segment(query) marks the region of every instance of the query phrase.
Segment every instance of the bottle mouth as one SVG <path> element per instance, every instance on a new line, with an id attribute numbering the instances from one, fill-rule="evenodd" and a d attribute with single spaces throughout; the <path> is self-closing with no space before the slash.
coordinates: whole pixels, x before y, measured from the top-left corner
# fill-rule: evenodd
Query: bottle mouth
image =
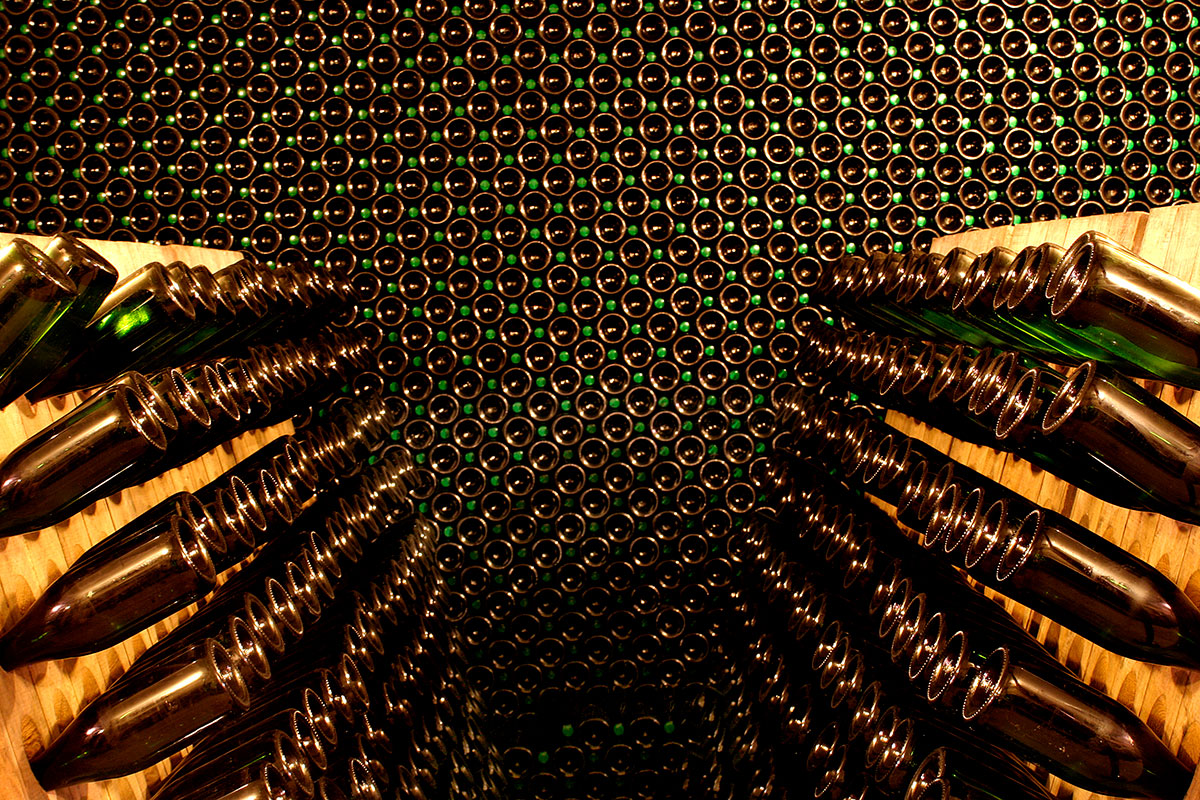
<path id="1" fill-rule="evenodd" d="M 880 489 L 885 489 L 890 486 L 910 469 L 917 460 L 924 461 L 914 454 L 912 440 L 906 436 L 894 438 L 890 450 L 878 458 L 879 465 L 875 473 L 875 484 Z"/>
<path id="2" fill-rule="evenodd" d="M 1086 361 L 1070 370 L 1067 374 L 1066 379 L 1048 405 L 1042 420 L 1041 427 L 1043 434 L 1050 434 L 1057 430 L 1079 409 L 1090 390 L 1096 377 L 1096 361 Z"/>
<path id="3" fill-rule="evenodd" d="M 1007 277 L 1007 291 L 997 294 L 997 301 L 1003 300 L 1004 307 L 1011 312 L 1024 305 L 1030 298 L 1039 294 L 1039 289 L 1043 289 L 1048 276 L 1046 250 L 1045 246 L 1037 246 L 1025 257 Z"/>
<path id="4" fill-rule="evenodd" d="M 951 555 L 958 551 L 970 537 L 977 524 L 982 509 L 983 495 L 983 490 L 977 487 L 969 491 L 956 510 L 953 522 L 945 532 L 943 543 L 943 550 L 947 555 Z"/>
<path id="5" fill-rule="evenodd" d="M 891 739 L 895 734 L 899 719 L 899 713 L 895 705 L 887 707 L 880 715 L 874 731 L 866 745 L 863 760 L 863 766 L 870 771 L 881 765 L 885 751 L 890 747 Z"/>
<path id="6" fill-rule="evenodd" d="M 297 742 L 290 736 L 279 731 L 274 731 L 273 754 L 272 765 L 278 769 L 284 784 L 293 797 L 312 798 L 315 785 L 311 765 Z"/>
<path id="7" fill-rule="evenodd" d="M 926 596 L 922 593 L 916 593 L 907 604 L 895 628 L 890 647 L 890 652 L 893 662 L 899 662 L 906 656 L 911 660 L 915 642 L 925 622 L 926 604 Z"/>
<path id="8" fill-rule="evenodd" d="M 866 473 L 870 468 L 876 445 L 878 441 L 871 431 L 864 431 L 863 435 L 850 442 L 841 459 L 844 467 L 844 478 L 848 479 L 858 476 L 858 480 L 863 483 L 867 483 Z"/>
<path id="9" fill-rule="evenodd" d="M 284 579 L 283 584 L 290 597 L 315 620 L 320 617 L 322 605 L 315 589 L 307 579 L 301 567 L 293 561 L 287 561 L 284 566 Z"/>
<path id="10" fill-rule="evenodd" d="M 945 748 L 939 747 L 930 752 L 916 767 L 904 795 L 904 800 L 950 800 L 949 784 L 944 777 L 947 769 Z"/>
<path id="11" fill-rule="evenodd" d="M 1040 250 L 1039 246 L 1030 245 L 1020 250 L 1008 268 L 1001 273 L 996 282 L 996 289 L 992 299 L 992 311 L 1001 313 L 1004 309 L 1013 307 L 1010 303 L 1010 297 L 1020 284 L 1021 276 L 1026 272 L 1028 263 L 1032 259 L 1040 260 Z"/>
<path id="12" fill-rule="evenodd" d="M 334 581 L 341 579 L 342 571 L 338 563 L 337 554 L 322 535 L 313 530 L 306 532 L 309 548 L 315 563 L 325 575 L 328 581 L 330 575 Z"/>
<path id="13" fill-rule="evenodd" d="M 831 758 L 839 743 L 840 739 L 839 724 L 835 721 L 829 723 L 819 731 L 806 761 L 808 768 L 813 771 L 822 771 Z"/>
<path id="14" fill-rule="evenodd" d="M 930 259 L 926 264 L 926 271 L 924 277 L 924 300 L 928 302 L 934 299 L 944 291 L 950 280 L 950 266 L 956 255 L 960 252 L 966 253 L 960 248 L 956 248 L 940 260 Z"/>
<path id="15" fill-rule="evenodd" d="M 249 352 L 249 357 L 241 359 L 244 364 L 248 361 L 248 371 L 255 383 L 264 386 L 270 399 L 276 399 L 284 397 L 285 393 L 284 387 L 279 375 L 278 367 L 264 350 L 257 348 L 252 348 Z"/>
<path id="16" fill-rule="evenodd" d="M 830 701 L 831 707 L 836 709 L 850 698 L 858 696 L 861 691 L 866 668 L 863 656 L 857 652 L 851 652 L 846 659 L 845 663 L 836 679 Z"/>
<path id="17" fill-rule="evenodd" d="M 882 607 L 878 632 L 879 638 L 883 639 L 892 637 L 912 599 L 914 594 L 909 578 L 903 578 L 896 585 L 894 590 Z"/>
<path id="18" fill-rule="evenodd" d="M 348 761 L 349 784 L 355 797 L 365 800 L 383 800 L 384 795 L 377 782 L 376 777 L 366 762 L 359 758 L 353 758 Z"/>
<path id="19" fill-rule="evenodd" d="M 238 422 L 251 413 L 252 405 L 247 393 L 234 377 L 232 373 L 224 363 L 218 363 L 211 367 L 216 384 L 221 388 L 218 396 L 224 399 L 226 404 L 221 407 L 233 421 Z"/>
<path id="20" fill-rule="evenodd" d="M 839 645 L 843 643 L 844 638 L 840 622 L 835 620 L 823 630 L 814 650 L 811 666 L 814 672 L 821 673 L 832 658 Z"/>
<path id="21" fill-rule="evenodd" d="M 881 750 L 875 773 L 877 781 L 897 789 L 896 780 L 905 774 L 904 767 L 911 762 L 914 745 L 914 724 L 910 718 L 898 719 L 886 740 L 886 746 Z"/>
<path id="22" fill-rule="evenodd" d="M 153 268 L 160 271 L 165 297 L 168 302 L 168 308 L 182 316 L 188 321 L 196 320 L 197 310 L 192 298 L 200 293 L 195 280 L 185 269 L 174 269 L 156 263 Z"/>
<path id="23" fill-rule="evenodd" d="M 1050 275 L 1045 291 L 1045 296 L 1050 302 L 1050 317 L 1056 320 L 1063 316 L 1079 298 L 1082 294 L 1097 266 L 1097 243 L 1095 234 L 1084 234 L 1069 247 Z"/>
<path id="24" fill-rule="evenodd" d="M 306 759 L 317 772 L 322 772 L 328 767 L 328 759 L 323 742 L 324 737 L 319 734 L 315 725 L 304 712 L 298 709 L 294 709 L 289 712 L 290 722 L 290 734 L 299 747 L 300 751 Z"/>
<path id="25" fill-rule="evenodd" d="M 222 364 L 228 372 L 238 391 L 244 396 L 247 410 L 252 411 L 258 406 L 257 413 L 261 416 L 269 412 L 272 406 L 272 399 L 269 388 L 256 375 L 249 360 L 244 358 L 229 358 L 222 360 Z"/>
<path id="26" fill-rule="evenodd" d="M 220 529 L 219 521 L 208 507 L 194 495 L 189 492 L 182 492 L 177 496 L 176 505 L 176 513 L 185 518 L 193 526 L 206 549 L 211 553 L 224 554 L 227 550 L 227 543 Z"/>
<path id="27" fill-rule="evenodd" d="M 1002 440 L 1008 437 L 1018 425 L 1024 421 L 1035 407 L 1036 392 L 1040 382 L 1041 373 L 1036 367 L 1027 371 L 1017 378 L 1004 401 L 996 422 L 994 432 L 997 438 Z"/>
<path id="28" fill-rule="evenodd" d="M 886 396 L 902 384 L 902 380 L 906 377 L 912 358 L 906 341 L 892 342 L 883 358 L 881 366 L 877 373 L 878 391 L 881 396 Z"/>
<path id="29" fill-rule="evenodd" d="M 882 689 L 881 684 L 876 680 L 864 687 L 851 717 L 849 727 L 849 740 L 853 741 L 863 735 L 868 730 L 875 726 L 881 713 Z"/>
<path id="30" fill-rule="evenodd" d="M 959 365 L 959 373 L 957 381 L 950 385 L 950 400 L 956 404 L 962 403 L 974 394 L 987 366 L 993 357 L 990 349 L 985 349 L 976 353 L 975 357 L 963 358 Z"/>
<path id="31" fill-rule="evenodd" d="M 338 729 L 335 717 L 332 710 L 319 693 L 310 687 L 306 687 L 302 693 L 301 706 L 305 716 L 311 724 L 316 733 L 329 749 L 335 747 L 338 741 Z"/>
<path id="32" fill-rule="evenodd" d="M 296 514 L 296 508 L 290 495 L 285 489 L 279 476 L 273 468 L 263 468 L 258 470 L 255 485 L 262 508 L 272 516 L 286 525 L 291 525 L 294 521 Z"/>
<path id="33" fill-rule="evenodd" d="M 6 261 L 15 260 L 20 262 L 22 272 L 40 280 L 42 284 L 29 293 L 34 296 L 48 300 L 55 298 L 75 295 L 78 291 L 76 284 L 66 273 L 61 266 L 36 247 L 23 238 L 14 238 L 0 253 L 0 258 Z"/>
<path id="34" fill-rule="evenodd" d="M 1001 646 L 988 655 L 972 677 L 963 700 L 962 716 L 965 721 L 972 721 L 987 710 L 998 698 L 1003 690 L 1010 663 L 1009 650 Z"/>
<path id="35" fill-rule="evenodd" d="M 977 415 L 982 415 L 994 410 L 1005 399 L 1006 395 L 1017 376 L 1019 366 L 1016 354 L 1012 352 L 1004 352 L 992 359 L 977 379 L 968 403 L 968 410 Z"/>
<path id="36" fill-rule="evenodd" d="M 284 652 L 285 644 L 278 622 L 268 610 L 267 606 L 254 594 L 246 593 L 244 597 L 245 620 L 256 639 L 267 647 L 274 653 L 279 654 Z"/>
<path id="37" fill-rule="evenodd" d="M 212 418 L 200 395 L 192 385 L 188 383 L 182 371 L 177 368 L 173 368 L 162 375 L 162 379 L 159 384 L 176 400 L 179 408 L 202 427 L 208 429 L 212 424 Z"/>
<path id="38" fill-rule="evenodd" d="M 333 584 L 316 554 L 306 545 L 300 549 L 298 560 L 307 580 L 313 588 L 328 600 L 334 598 L 335 590 Z"/>
<path id="39" fill-rule="evenodd" d="M 919 351 L 914 354 L 906 349 L 906 357 L 900 366 L 899 389 L 902 398 L 909 400 L 911 395 L 924 385 L 939 369 L 939 352 L 937 343 L 927 342 Z"/>
<path id="40" fill-rule="evenodd" d="M 824 768 L 818 778 L 813 794 L 815 798 L 841 794 L 838 788 L 844 786 L 848 777 L 847 764 L 848 753 L 846 745 L 838 745 L 825 762 Z"/>
<path id="41" fill-rule="evenodd" d="M 350 708 L 364 710 L 368 708 L 370 701 L 370 696 L 358 665 L 354 657 L 345 653 L 339 661 L 338 684 L 347 698 Z"/>
<path id="42" fill-rule="evenodd" d="M 923 546 L 927 549 L 934 549 L 948 533 L 955 521 L 960 507 L 960 487 L 956 482 L 945 485 L 940 493 L 929 517 L 922 541 Z"/>
<path id="43" fill-rule="evenodd" d="M 1045 523 L 1043 510 L 1039 508 L 1031 511 L 1022 519 L 1012 536 L 1008 541 L 996 569 L 996 579 L 1002 582 L 1010 578 L 1018 572 L 1031 556 L 1035 543 L 1042 533 Z"/>
<path id="44" fill-rule="evenodd" d="M 928 401 L 934 402 L 944 395 L 954 395 L 954 389 L 962 380 L 966 360 L 965 349 L 963 345 L 955 345 L 940 363 L 929 387 Z"/>
<path id="45" fill-rule="evenodd" d="M 232 299 L 222 289 L 207 266 L 200 265 L 187 268 L 197 287 L 196 298 L 209 314 L 222 318 L 227 321 L 236 314 L 236 306 Z"/>
<path id="46" fill-rule="evenodd" d="M 883 575 L 873 590 L 868 606 L 868 615 L 874 615 L 882 609 L 890 602 L 892 597 L 898 593 L 905 590 L 901 587 L 907 585 L 904 578 L 899 560 L 893 560 L 885 569 Z"/>
<path id="47" fill-rule="evenodd" d="M 72 234 L 68 233 L 61 233 L 56 235 L 45 249 L 45 253 L 66 272 L 76 265 L 88 266 L 98 273 L 105 273 L 114 277 L 118 274 L 116 268 L 105 258 L 94 249 Z M 63 253 L 63 257 L 59 259 L 58 252 Z M 66 264 L 60 263 L 66 260 Z"/>
<path id="48" fill-rule="evenodd" d="M 876 559 L 876 552 L 874 546 L 871 542 L 856 538 L 848 542 L 845 548 L 843 556 L 845 566 L 841 588 L 848 589 L 863 579 L 869 577 L 873 572 Z"/>
<path id="49" fill-rule="evenodd" d="M 295 600 L 284 585 L 275 578 L 271 578 L 266 582 L 265 587 L 266 604 L 273 618 L 282 623 L 286 629 L 292 633 L 295 638 L 299 638 L 304 632 L 304 623 Z"/>
<path id="50" fill-rule="evenodd" d="M 958 287 L 954 297 L 951 302 L 951 309 L 956 313 L 964 313 L 974 304 L 990 280 L 997 248 L 993 248 L 976 259 L 970 267 L 964 280 Z"/>
<path id="51" fill-rule="evenodd" d="M 266 532 L 268 525 L 268 520 L 262 506 L 249 485 L 238 476 L 234 476 L 229 479 L 228 490 L 229 499 L 233 504 L 232 511 L 235 518 L 243 523 L 241 527 L 246 533 L 247 541 L 253 546 L 255 537 L 253 531 Z"/>
<path id="52" fill-rule="evenodd" d="M 957 485 L 955 477 L 955 462 L 948 461 L 939 470 L 923 487 L 923 492 L 919 498 L 916 510 L 916 514 L 919 519 L 929 520 L 941 503 L 943 495 L 948 487 Z"/>
<path id="53" fill-rule="evenodd" d="M 352 563 L 357 563 L 363 555 L 363 548 L 357 537 L 353 535 L 345 520 L 331 515 L 325 519 L 325 528 L 329 535 L 329 541 L 341 556 L 347 559 Z"/>

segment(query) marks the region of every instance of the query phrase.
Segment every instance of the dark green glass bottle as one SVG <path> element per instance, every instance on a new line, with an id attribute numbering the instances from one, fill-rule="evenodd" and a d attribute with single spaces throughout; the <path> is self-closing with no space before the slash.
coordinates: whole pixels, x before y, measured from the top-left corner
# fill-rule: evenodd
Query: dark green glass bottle
<path id="1" fill-rule="evenodd" d="M 168 341 L 185 330 L 196 320 L 197 312 L 185 285 L 180 283 L 181 272 L 172 273 L 160 263 L 154 262 L 122 280 L 101 305 L 92 321 L 86 326 L 70 357 L 30 393 L 31 399 L 40 399 L 95 385 L 118 375 L 140 359 L 147 359 Z"/>
<path id="2" fill-rule="evenodd" d="M 70 349 L 78 344 L 81 332 L 118 281 L 117 269 L 92 249 L 69 234 L 61 234 L 53 238 L 45 250 L 46 256 L 59 267 L 75 285 L 77 291 L 58 307 L 42 335 L 32 342 L 19 362 L 0 379 L 0 407 L 5 406 L 40 383 L 66 356 Z"/>
<path id="3" fill-rule="evenodd" d="M 1200 291 L 1126 249 L 1108 237 L 1093 231 L 1080 236 L 1068 249 L 1049 278 L 1046 293 L 1051 321 L 1112 354 L 1107 363 L 1129 365 L 1140 373 L 1181 385 L 1200 389 Z"/>

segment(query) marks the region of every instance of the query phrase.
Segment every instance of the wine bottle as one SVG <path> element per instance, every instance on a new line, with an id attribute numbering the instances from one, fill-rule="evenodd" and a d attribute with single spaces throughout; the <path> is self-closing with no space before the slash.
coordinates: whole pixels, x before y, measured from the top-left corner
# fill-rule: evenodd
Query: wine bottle
<path id="1" fill-rule="evenodd" d="M 58 366 L 77 343 L 84 327 L 116 284 L 118 277 L 116 268 L 92 249 L 70 234 L 59 234 L 53 238 L 44 251 L 49 260 L 58 265 L 75 286 L 76 292 L 63 304 L 42 335 L 33 342 L 24 355 L 0 380 L 0 407 L 4 407 L 33 388 Z"/>
<path id="2" fill-rule="evenodd" d="M 1200 291 L 1136 255 L 1108 237 L 1092 230 L 1073 241 L 1048 279 L 1046 294 L 1051 320 L 1112 354 L 1108 363 L 1130 365 L 1169 382 L 1195 388 L 1200 386 L 1200 350 L 1195 343 L 1200 336 Z"/>
<path id="3" fill-rule="evenodd" d="M 214 641 L 210 641 L 204 656 L 175 670 L 156 681 L 137 686 L 129 685 L 119 692 L 106 692 L 87 705 L 43 751 L 29 760 L 35 776 L 48 792 L 83 782 L 117 777 L 147 768 L 163 758 L 199 740 L 220 721 L 250 705 L 250 697 L 240 663 Z"/>
<path id="4" fill-rule="evenodd" d="M 199 599 L 214 588 L 217 575 L 212 556 L 195 526 L 180 514 L 142 516 L 105 540 L 102 554 L 87 553 L 49 587 L 0 639 L 0 663 L 6 670 L 37 661 L 83 655 L 110 647 Z"/>
<path id="5" fill-rule="evenodd" d="M 70 356 L 29 394 L 33 401 L 99 384 L 127 370 L 141 358 L 145 358 L 195 320 L 197 312 L 180 273 L 170 273 L 161 263 L 153 262 L 119 282 L 97 310 L 94 319 L 88 323 Z"/>
<path id="6" fill-rule="evenodd" d="M 143 379 L 130 385 L 115 385 L 94 395 L 58 420 L 24 442 L 0 462 L 0 535 L 12 535 L 34 531 L 63 521 L 95 501 L 135 484 L 140 477 L 139 460 L 156 457 L 167 449 L 169 438 L 157 418 L 174 417 L 165 401 Z"/>

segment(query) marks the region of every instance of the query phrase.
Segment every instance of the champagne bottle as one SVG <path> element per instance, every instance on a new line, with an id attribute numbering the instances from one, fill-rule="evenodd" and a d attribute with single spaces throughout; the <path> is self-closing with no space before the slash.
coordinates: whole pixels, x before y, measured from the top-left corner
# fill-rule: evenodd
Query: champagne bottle
<path id="1" fill-rule="evenodd" d="M 33 401 L 96 385 L 116 376 L 153 352 L 195 320 L 197 312 L 180 273 L 170 273 L 162 264 L 154 262 L 122 280 L 102 303 L 93 320 L 89 322 L 70 356 L 55 369 L 30 395 Z"/>
<path id="2" fill-rule="evenodd" d="M 77 285 L 55 261 L 26 241 L 17 238 L 0 250 L 0 381 L 6 381 L 30 349 L 34 347 L 78 295 Z"/>
<path id="3" fill-rule="evenodd" d="M 135 484 L 140 477 L 139 459 L 153 458 L 166 450 L 169 438 L 155 417 L 173 417 L 169 407 L 143 379 L 132 385 L 118 385 L 102 390 L 19 446 L 0 463 L 0 535 L 16 535 L 60 523 L 97 500 Z"/>
<path id="4" fill-rule="evenodd" d="M 1045 764 L 1052 761 L 1053 771 L 1076 786 L 1101 793 L 1125 797 L 1174 798 L 1184 796 L 1192 775 L 1149 729 L 1124 706 L 1081 682 L 1053 681 L 1011 658 L 1007 650 L 1001 647 L 980 664 L 963 701 L 962 716 L 982 735 L 995 735 L 1013 754 Z"/>
<path id="5" fill-rule="evenodd" d="M 92 249 L 68 233 L 53 237 L 44 254 L 58 266 L 75 285 L 76 293 L 65 302 L 47 329 L 28 349 L 23 357 L 0 381 L 0 407 L 4 407 L 36 386 L 65 358 L 70 349 L 76 345 L 84 327 L 116 284 L 118 277 L 116 268 Z"/>
<path id="6" fill-rule="evenodd" d="M 1195 343 L 1200 335 L 1200 291 L 1139 257 L 1106 236 L 1092 230 L 1076 239 L 1064 254 L 1047 282 L 1046 293 L 1051 320 L 1112 354 L 1107 363 L 1131 365 L 1161 379 L 1184 386 L 1200 387 L 1200 351 Z"/>
<path id="7" fill-rule="evenodd" d="M 211 555 L 195 525 L 177 513 L 142 516 L 105 540 L 102 554 L 87 553 L 44 592 L 13 626 L 0 637 L 0 665 L 9 670 L 36 661 L 77 656 L 108 648 L 206 595 L 215 586 L 217 574 Z"/>
<path id="8" fill-rule="evenodd" d="M 55 737 L 45 750 L 29 760 L 36 779 L 49 792 L 82 782 L 117 777 L 146 768 L 170 754 L 199 740 L 214 726 L 232 714 L 250 707 L 250 697 L 243 672 L 244 666 L 213 640 L 208 643 L 203 657 L 182 666 L 156 681 L 137 686 L 130 685 L 118 692 L 106 692 L 84 707 L 71 723 Z"/>

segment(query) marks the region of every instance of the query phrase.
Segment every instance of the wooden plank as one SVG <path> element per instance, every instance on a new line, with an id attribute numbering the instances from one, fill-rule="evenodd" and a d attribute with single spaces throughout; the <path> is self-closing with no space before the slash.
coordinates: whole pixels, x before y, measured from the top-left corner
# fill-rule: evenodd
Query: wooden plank
<path id="1" fill-rule="evenodd" d="M 1016 457 L 931 434 L 928 427 L 890 411 L 888 422 L 971 464 L 1026 497 L 1061 512 L 1159 568 L 1183 588 L 1194 601 L 1200 602 L 1200 537 L 1198 529 L 1157 515 L 1131 511 L 1103 502 Z M 1200 760 L 1200 674 L 1124 659 L 1038 616 L 1010 600 L 1004 605 L 1064 662 L 1079 672 L 1084 680 L 1125 704 L 1154 730 L 1189 766 Z M 1049 241 L 1066 246 L 1085 231 L 1098 230 L 1176 276 L 1200 286 L 1200 205 L 1191 204 L 1141 212 L 1026 224 L 999 229 L 972 231 L 935 240 L 931 251 L 944 253 L 959 245 L 979 253 L 1000 245 L 1013 249 Z M 1151 385 L 1163 398 L 1191 418 L 1200 423 L 1200 408 L 1192 391 Z M 1058 797 L 1101 798 L 1051 778 L 1048 786 Z M 1200 780 L 1194 780 L 1187 798 L 1200 800 Z"/>
<path id="2" fill-rule="evenodd" d="M 11 800 L 46 800 L 54 796 L 83 800 L 143 800 L 167 773 L 170 760 L 137 774 L 114 780 L 77 786 L 52 796 L 40 788 L 32 774 L 26 757 L 43 749 L 52 735 L 62 729 L 81 707 L 101 693 L 147 647 L 193 612 L 194 606 L 108 650 L 84 657 L 32 665 L 9 672 L 0 671 L 0 730 L 0 785 Z M 99 502 L 60 525 L 33 534 L 0 539 L 0 624 L 11 625 L 39 594 L 85 550 L 162 499 L 178 491 L 197 489 L 270 440 L 294 431 L 290 421 L 265 430 L 252 431 L 186 465 Z M 218 269 L 240 259 L 240 253 L 182 246 L 163 247 L 125 242 L 84 241 L 114 263 L 122 277 L 153 261 L 182 261 Z M 82 396 L 72 395 L 31 405 L 23 398 L 0 411 L 0 454 L 5 454 L 77 405 Z M 37 246 L 48 244 L 48 237 L 22 236 Z M 13 234 L 0 234 L 0 246 L 14 238 Z"/>

